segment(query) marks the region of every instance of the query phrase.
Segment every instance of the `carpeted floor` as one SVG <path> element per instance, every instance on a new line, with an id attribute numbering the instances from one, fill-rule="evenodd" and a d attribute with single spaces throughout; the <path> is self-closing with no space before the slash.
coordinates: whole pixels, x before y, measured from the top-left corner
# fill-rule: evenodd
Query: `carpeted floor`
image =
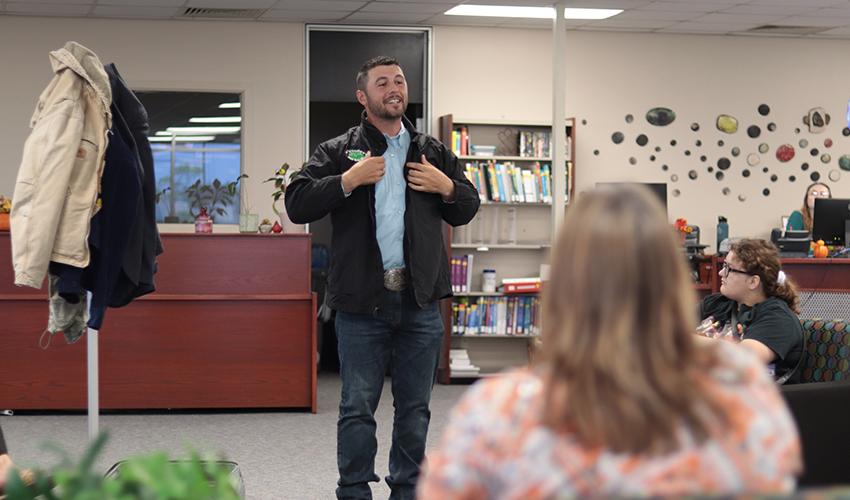
<path id="1" fill-rule="evenodd" d="M 111 464 L 135 454 L 165 451 L 173 458 L 184 457 L 189 446 L 204 452 L 217 452 L 240 465 L 249 499 L 333 499 L 336 479 L 336 424 L 340 385 L 338 375 L 320 374 L 318 386 L 318 414 L 297 412 L 237 413 L 228 412 L 191 414 L 183 413 L 106 414 L 101 416 L 101 428 L 109 432 L 110 438 L 106 449 L 96 467 L 105 472 Z M 77 457 L 86 446 L 86 416 L 76 415 L 16 415 L 12 417 L 0 417 L 0 421 L 13 459 L 21 465 L 46 467 L 57 462 L 59 457 L 42 447 L 46 443 L 55 444 Z M 448 412 L 468 387 L 436 385 L 432 397 L 432 417 L 428 443 L 429 447 L 435 445 L 447 420 Z M 387 466 L 392 423 L 392 399 L 387 382 L 377 416 L 379 449 L 376 464 L 376 473 L 383 478 L 388 473 Z M 388 498 L 389 490 L 383 481 L 373 486 L 374 499 Z"/>

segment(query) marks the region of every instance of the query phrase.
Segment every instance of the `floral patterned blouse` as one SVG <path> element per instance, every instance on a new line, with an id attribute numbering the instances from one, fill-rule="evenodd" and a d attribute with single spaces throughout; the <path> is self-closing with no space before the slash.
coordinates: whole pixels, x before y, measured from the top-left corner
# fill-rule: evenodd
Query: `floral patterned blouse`
<path id="1" fill-rule="evenodd" d="M 709 373 L 709 390 L 729 412 L 729 425 L 709 425 L 710 439 L 698 445 L 685 427 L 679 430 L 680 449 L 667 455 L 647 456 L 617 453 L 601 448 L 585 448 L 572 434 L 555 432 L 539 423 L 543 400 L 541 379 L 529 370 L 516 371 L 478 382 L 468 391 L 455 408 L 437 449 L 428 454 L 419 482 L 418 499 L 534 499 L 597 496 L 622 497 L 657 495 L 728 494 L 747 492 L 791 492 L 802 469 L 801 448 L 795 424 L 776 386 L 759 361 L 751 354 L 731 344 L 718 343 L 720 363 Z"/>

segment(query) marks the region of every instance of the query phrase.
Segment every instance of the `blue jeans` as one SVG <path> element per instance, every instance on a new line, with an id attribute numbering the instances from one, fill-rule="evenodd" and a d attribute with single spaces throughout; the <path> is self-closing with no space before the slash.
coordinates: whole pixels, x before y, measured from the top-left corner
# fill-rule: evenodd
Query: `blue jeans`
<path id="1" fill-rule="evenodd" d="M 335 322 L 338 344 L 342 390 L 337 431 L 337 457 L 340 476 L 336 492 L 339 499 L 372 499 L 370 483 L 380 481 L 373 468 L 377 447 L 375 414 L 380 398 L 386 372 L 390 366 L 395 411 L 389 462 L 389 475 L 386 480 L 392 491 L 390 499 L 413 499 L 420 464 L 424 456 L 427 432 L 430 419 L 429 403 L 438 363 L 443 331 L 442 319 L 436 302 L 420 309 L 408 291 L 396 292 L 385 290 L 383 303 L 371 314 L 337 313 Z"/>

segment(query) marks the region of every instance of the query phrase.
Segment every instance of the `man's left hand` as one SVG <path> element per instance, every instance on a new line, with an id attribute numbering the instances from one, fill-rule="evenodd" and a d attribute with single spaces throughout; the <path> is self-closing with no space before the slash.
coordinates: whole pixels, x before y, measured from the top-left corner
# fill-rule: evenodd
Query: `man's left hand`
<path id="1" fill-rule="evenodd" d="M 451 201 L 454 197 L 454 182 L 440 170 L 433 165 L 429 163 L 424 154 L 421 157 L 421 163 L 417 162 L 408 162 L 405 166 L 409 169 L 408 176 L 408 184 L 410 188 L 417 191 L 440 194 L 444 201 Z"/>

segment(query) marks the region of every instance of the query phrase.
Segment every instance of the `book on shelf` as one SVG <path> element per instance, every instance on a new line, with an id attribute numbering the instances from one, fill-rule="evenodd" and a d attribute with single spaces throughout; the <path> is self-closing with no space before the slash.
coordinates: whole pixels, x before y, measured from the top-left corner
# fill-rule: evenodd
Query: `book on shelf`
<path id="1" fill-rule="evenodd" d="M 518 294 L 539 292 L 542 288 L 542 281 L 538 276 L 533 278 L 525 278 L 503 279 L 502 282 L 503 293 L 508 294 Z"/>
<path id="2" fill-rule="evenodd" d="M 535 161 L 529 165 L 519 165 L 511 161 L 506 162 L 488 161 L 473 161 L 465 162 L 463 171 L 467 178 L 475 187 L 482 202 L 541 203 L 551 203 L 551 180 L 550 167 L 548 163 L 541 164 Z"/>
<path id="3" fill-rule="evenodd" d="M 470 140 L 468 128 L 467 126 L 460 126 L 453 128 L 451 134 L 451 149 L 454 154 L 460 156 L 465 156 L 470 154 Z"/>
<path id="4" fill-rule="evenodd" d="M 471 291 L 471 275 L 473 268 L 475 254 L 465 254 L 467 255 L 452 256 L 451 261 L 451 284 L 453 293 L 463 293 Z"/>
<path id="5" fill-rule="evenodd" d="M 519 136 L 519 156 L 528 157 L 534 157 L 541 158 L 550 157 L 551 151 L 551 133 L 547 131 L 541 131 L 537 132 L 531 131 L 520 131 Z"/>
<path id="6" fill-rule="evenodd" d="M 480 368 L 472 363 L 466 349 L 450 349 L 449 357 L 450 361 L 450 370 L 454 376 L 454 374 L 476 374 L 480 372 Z"/>
<path id="7" fill-rule="evenodd" d="M 453 301 L 452 312 L 452 333 L 456 335 L 476 336 L 499 335 L 538 335 L 540 328 L 540 299 L 536 296 L 527 295 L 525 296 L 484 296 L 472 298 L 465 297 L 457 298 Z"/>

